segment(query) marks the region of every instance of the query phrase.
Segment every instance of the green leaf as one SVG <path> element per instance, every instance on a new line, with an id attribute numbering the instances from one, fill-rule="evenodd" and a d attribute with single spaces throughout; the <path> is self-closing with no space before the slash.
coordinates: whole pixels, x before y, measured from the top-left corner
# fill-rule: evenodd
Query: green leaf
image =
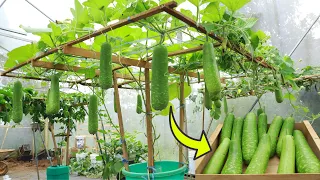
<path id="1" fill-rule="evenodd" d="M 106 21 L 108 20 L 106 19 L 105 18 L 103 11 L 102 11 L 98 9 L 93 8 L 89 8 L 88 10 L 88 14 L 92 21 L 96 23 L 98 23 L 103 25 L 107 23 Z"/>
<path id="2" fill-rule="evenodd" d="M 286 93 L 284 96 L 284 98 L 289 99 L 291 101 L 296 101 L 296 97 L 292 94 L 290 93 Z"/>
<path id="3" fill-rule="evenodd" d="M 200 2 L 200 0 L 188 0 L 190 3 L 197 7 L 201 4 L 199 4 Z"/>
<path id="4" fill-rule="evenodd" d="M 43 42 L 50 47 L 54 47 L 54 45 L 50 36 L 52 34 L 50 33 L 36 33 L 34 34 L 40 36 L 40 41 L 38 42 L 42 41 Z"/>
<path id="5" fill-rule="evenodd" d="M 159 113 L 159 115 L 164 116 L 168 116 L 170 111 L 170 106 L 174 107 L 173 108 L 173 114 L 175 111 L 174 105 L 170 102 L 169 102 L 167 107 Z"/>
<path id="6" fill-rule="evenodd" d="M 250 29 L 251 28 L 255 25 L 258 20 L 259 19 L 255 18 L 251 17 L 251 18 L 244 19 L 244 23 L 242 27 L 242 28 L 246 29 Z"/>
<path id="7" fill-rule="evenodd" d="M 57 25 L 54 23 L 50 22 L 50 26 L 52 30 L 52 34 L 54 37 L 58 37 L 61 36 L 62 32 L 61 27 Z"/>
<path id="8" fill-rule="evenodd" d="M 210 32 L 216 28 L 216 26 L 212 23 L 203 23 L 202 26 L 207 30 L 205 31 Z"/>
<path id="9" fill-rule="evenodd" d="M 7 69 L 11 68 L 17 64 L 24 62 L 35 56 L 37 52 L 37 48 L 35 44 L 26 44 L 28 45 L 17 47 L 19 48 L 14 49 L 7 54 L 8 56 L 8 58 L 4 65 L 4 69 Z"/>
<path id="10" fill-rule="evenodd" d="M 259 43 L 259 38 L 256 33 L 254 33 L 250 35 L 250 39 L 251 45 L 254 50 L 258 47 Z"/>
<path id="11" fill-rule="evenodd" d="M 310 112 L 309 108 L 307 107 L 302 107 L 302 110 L 306 113 Z"/>
<path id="12" fill-rule="evenodd" d="M 220 0 L 220 2 L 224 4 L 228 9 L 234 12 L 238 10 L 244 6 L 246 4 L 252 0 Z"/>
<path id="13" fill-rule="evenodd" d="M 192 11 L 184 9 L 180 9 L 180 12 L 185 15 L 188 16 L 188 17 L 193 19 L 194 20 L 197 18 L 193 15 Z"/>
<path id="14" fill-rule="evenodd" d="M 217 2 L 211 2 L 205 9 L 201 11 L 202 16 L 203 14 L 202 21 L 213 22 L 218 22 L 222 20 L 224 12 L 225 13 L 226 8 L 219 5 L 221 3 Z"/>
<path id="15" fill-rule="evenodd" d="M 173 83 L 169 85 L 169 101 L 170 101 L 176 98 L 179 98 L 180 94 L 180 88 L 179 83 Z M 192 89 L 191 90 L 191 85 L 190 87 L 186 81 L 184 84 L 184 98 L 188 97 L 191 93 Z"/>
<path id="16" fill-rule="evenodd" d="M 120 172 L 123 167 L 124 167 L 122 162 L 120 161 L 116 162 L 114 165 L 114 169 L 116 173 Z"/>
<path id="17" fill-rule="evenodd" d="M 170 84 L 169 87 L 169 101 L 170 101 L 178 97 L 178 93 L 179 89 L 178 83 L 172 83 L 174 84 Z"/>
<path id="18" fill-rule="evenodd" d="M 85 78 L 90 79 L 94 78 L 96 76 L 95 72 L 95 68 L 88 68 L 90 69 L 86 69 L 85 74 Z"/>
<path id="19" fill-rule="evenodd" d="M 109 6 L 109 4 L 114 0 L 88 0 L 84 2 L 83 1 L 83 5 L 89 7 L 97 9 L 100 9 L 98 10 L 105 8 Z"/>
<path id="20" fill-rule="evenodd" d="M 88 10 L 82 6 L 80 2 L 77 0 L 74 1 L 75 7 L 75 9 L 71 8 L 71 12 L 72 12 L 74 18 L 73 21 L 74 24 L 78 26 L 76 27 L 82 27 L 88 23 L 89 21 Z"/>
<path id="21" fill-rule="evenodd" d="M 96 160 L 98 161 L 102 161 L 103 160 L 102 156 L 96 156 Z"/>
<path id="22" fill-rule="evenodd" d="M 267 40 L 268 37 L 267 36 L 263 31 L 259 30 L 256 32 L 256 34 L 261 41 L 263 41 Z"/>

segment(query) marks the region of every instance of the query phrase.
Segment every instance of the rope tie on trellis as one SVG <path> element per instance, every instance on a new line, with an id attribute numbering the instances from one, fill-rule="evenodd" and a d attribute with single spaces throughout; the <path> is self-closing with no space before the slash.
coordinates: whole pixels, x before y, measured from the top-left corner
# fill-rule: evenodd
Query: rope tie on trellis
<path id="1" fill-rule="evenodd" d="M 121 159 L 122 163 L 127 164 L 130 162 L 126 159 L 122 157 L 122 161 Z"/>
<path id="2" fill-rule="evenodd" d="M 121 139 L 123 138 L 120 138 L 120 143 L 121 145 L 126 142 L 125 138 Z"/>
<path id="3" fill-rule="evenodd" d="M 152 115 L 152 112 L 146 112 L 146 115 Z"/>
<path id="4" fill-rule="evenodd" d="M 180 104 L 180 106 L 175 109 L 178 109 L 186 107 L 185 106 L 185 104 Z"/>

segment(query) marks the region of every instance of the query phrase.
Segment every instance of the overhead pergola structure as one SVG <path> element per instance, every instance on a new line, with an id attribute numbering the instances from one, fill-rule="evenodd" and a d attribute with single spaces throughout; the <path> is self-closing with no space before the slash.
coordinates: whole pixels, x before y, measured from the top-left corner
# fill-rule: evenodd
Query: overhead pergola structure
<path id="1" fill-rule="evenodd" d="M 195 28 L 199 32 L 207 35 L 216 41 L 216 47 L 222 43 L 223 39 L 214 33 L 213 32 L 207 33 L 206 29 L 201 25 L 198 24 L 193 20 L 174 9 L 177 5 L 176 1 L 171 1 L 127 18 L 102 28 L 87 35 L 78 38 L 51 49 L 37 56 L 19 64 L 1 73 L 1 76 L 14 77 L 27 79 L 42 80 L 49 81 L 49 79 L 41 77 L 33 77 L 13 74 L 14 71 L 29 64 L 33 67 L 58 70 L 62 71 L 75 72 L 86 70 L 86 68 L 78 66 L 71 66 L 66 64 L 43 61 L 41 59 L 54 53 L 62 53 L 66 55 L 70 55 L 76 57 L 95 59 L 99 60 L 101 53 L 77 47 L 74 47 L 74 45 L 116 29 L 139 21 L 160 13 L 166 12 L 168 14 L 184 23 L 188 26 Z M 148 149 L 148 167 L 153 167 L 154 165 L 153 141 L 152 128 L 152 114 L 150 94 L 150 77 L 149 73 L 152 66 L 152 57 L 147 57 L 139 60 L 113 55 L 112 58 L 112 63 L 119 65 L 113 68 L 113 78 L 116 103 L 123 154 L 123 159 L 128 161 L 128 156 L 124 133 L 124 129 L 122 117 L 119 93 L 118 88 L 128 83 L 137 82 L 137 80 L 144 82 L 145 92 L 146 118 L 146 126 Z M 193 71 L 180 70 L 172 66 L 168 66 L 168 70 L 170 74 L 177 74 L 180 78 L 180 97 L 184 97 L 184 82 L 185 76 L 196 78 L 198 78 L 198 74 Z M 250 53 L 240 49 L 240 47 L 236 45 L 227 44 L 228 47 L 234 51 L 244 56 L 248 61 L 252 61 L 257 63 L 264 68 L 274 69 L 269 65 L 260 57 L 253 57 Z M 126 67 L 136 67 L 144 69 L 144 77 L 137 77 L 132 75 L 124 75 L 115 71 Z M 168 56 L 175 56 L 202 51 L 202 46 L 200 43 L 198 46 L 173 52 L 169 52 Z M 184 131 L 184 105 L 185 101 L 184 98 L 180 98 L 180 121 L 179 125 L 182 131 Z M 66 83 L 76 83 L 90 86 L 94 84 L 86 82 L 86 77 L 82 80 L 72 81 L 66 81 Z M 179 144 L 179 162 L 184 163 L 183 146 Z M 125 167 L 129 172 L 129 167 L 126 161 L 123 162 Z M 118 79 L 128 80 L 118 84 Z M 94 75 L 99 76 L 100 71 L 96 70 Z M 153 169 L 149 168 L 149 172 L 152 173 Z M 202 74 L 199 79 L 204 79 Z"/>

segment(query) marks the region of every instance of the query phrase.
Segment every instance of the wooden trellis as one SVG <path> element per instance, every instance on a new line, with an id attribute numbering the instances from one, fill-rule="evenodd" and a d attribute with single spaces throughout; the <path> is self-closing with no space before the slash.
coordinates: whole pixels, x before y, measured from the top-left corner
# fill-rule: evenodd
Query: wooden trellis
<path id="1" fill-rule="evenodd" d="M 223 39 L 214 33 L 208 33 L 204 27 L 198 24 L 193 20 L 174 9 L 177 5 L 176 1 L 172 1 L 148 10 L 119 21 L 113 24 L 107 26 L 87 35 L 78 38 L 51 49 L 37 56 L 17 65 L 3 72 L 0 76 L 15 77 L 29 79 L 42 80 L 49 81 L 49 79 L 41 77 L 17 76 L 11 72 L 31 63 L 32 66 L 47 69 L 52 69 L 64 71 L 77 72 L 86 68 L 78 66 L 71 66 L 64 64 L 42 61 L 41 59 L 51 54 L 61 52 L 67 55 L 71 55 L 77 57 L 89 58 L 94 59 L 99 59 L 101 53 L 90 50 L 74 47 L 72 46 L 81 42 L 124 26 L 152 16 L 160 13 L 165 12 L 183 22 L 189 26 L 195 28 L 199 33 L 208 34 L 209 37 L 217 41 L 217 43 L 213 45 L 218 47 L 222 43 Z M 120 57 L 116 55 L 112 55 L 112 63 L 122 65 L 113 69 L 113 78 L 117 109 L 120 132 L 122 142 L 123 158 L 128 161 L 128 156 L 124 133 L 125 131 L 123 126 L 119 93 L 118 88 L 123 86 L 125 84 L 135 82 L 138 78 L 131 75 L 123 75 L 114 71 L 126 67 L 135 67 L 144 68 L 145 77 L 140 77 L 140 81 L 143 81 L 145 86 L 146 104 L 146 125 L 148 149 L 148 166 L 153 168 L 154 164 L 153 142 L 152 133 L 152 114 L 150 100 L 150 78 L 149 71 L 152 65 L 149 61 L 151 61 L 152 57 L 138 60 L 125 57 Z M 184 79 L 187 74 L 190 77 L 198 78 L 198 74 L 191 71 L 183 71 L 170 66 L 168 68 L 169 73 L 180 75 L 180 128 L 184 130 L 184 112 L 185 106 L 184 93 Z M 241 51 L 239 46 L 228 43 L 227 46 L 234 51 L 244 56 L 248 61 L 252 61 L 257 63 L 263 67 L 273 69 L 270 65 L 269 65 L 260 57 L 252 57 L 250 53 L 242 50 Z M 173 52 L 169 52 L 168 56 L 174 56 L 196 52 L 202 50 L 202 46 L 200 43 L 199 46 L 193 48 L 181 50 Z M 179 161 L 183 163 L 183 148 L 180 144 L 179 149 Z M 84 85 L 92 85 L 81 80 L 79 81 L 66 81 L 66 83 L 78 83 Z M 117 83 L 117 79 L 123 79 L 128 81 L 118 84 Z M 94 75 L 99 76 L 100 71 L 96 70 Z M 125 161 L 125 167 L 129 172 L 129 166 Z M 204 79 L 202 74 L 199 79 Z M 149 168 L 149 172 L 152 172 L 152 168 Z"/>

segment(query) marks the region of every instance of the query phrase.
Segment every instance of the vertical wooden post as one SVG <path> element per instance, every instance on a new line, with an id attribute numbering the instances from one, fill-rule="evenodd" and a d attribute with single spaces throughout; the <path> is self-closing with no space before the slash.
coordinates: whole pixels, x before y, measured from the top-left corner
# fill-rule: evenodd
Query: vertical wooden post
<path id="1" fill-rule="evenodd" d="M 179 125 L 181 130 L 184 132 L 185 132 L 184 117 L 185 102 L 184 95 L 184 75 L 182 75 L 184 74 L 180 75 L 180 110 L 179 108 L 180 112 L 180 121 Z M 184 157 L 184 148 L 182 144 L 179 144 L 179 161 L 180 163 L 184 163 L 185 162 Z M 184 164 L 180 164 L 181 167 Z"/>
<path id="2" fill-rule="evenodd" d="M 119 93 L 117 81 L 117 78 L 114 72 L 113 74 L 113 78 L 114 88 L 115 96 L 117 111 L 119 125 L 120 131 L 120 135 L 122 144 L 123 158 L 128 161 L 129 161 L 127 149 L 125 138 L 123 122 L 121 109 Z M 128 162 L 124 162 L 124 166 L 127 171 L 129 171 L 129 167 Z"/>
<path id="3" fill-rule="evenodd" d="M 70 135 L 70 117 L 68 120 L 67 132 L 67 136 L 66 151 L 66 164 L 68 167 L 69 163 L 69 141 L 70 137 L 69 139 Z"/>
<path id="4" fill-rule="evenodd" d="M 145 86 L 146 104 L 146 127 L 148 151 L 148 166 L 151 167 L 155 166 L 154 165 L 154 159 L 153 144 L 152 125 L 152 115 L 150 95 L 150 79 L 149 70 L 147 67 L 145 70 Z M 150 168 L 149 168 L 149 172 L 151 173 L 154 171 Z"/>

